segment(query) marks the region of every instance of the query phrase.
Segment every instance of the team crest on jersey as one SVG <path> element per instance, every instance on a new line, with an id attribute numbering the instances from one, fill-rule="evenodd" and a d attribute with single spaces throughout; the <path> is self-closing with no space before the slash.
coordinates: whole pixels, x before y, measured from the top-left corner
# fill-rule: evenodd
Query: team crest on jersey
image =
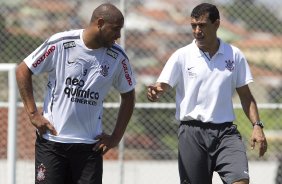
<path id="1" fill-rule="evenodd" d="M 37 170 L 37 176 L 36 177 L 37 181 L 44 181 L 46 177 L 46 168 L 43 164 L 42 162 L 38 167 Z"/>
<path id="2" fill-rule="evenodd" d="M 100 74 L 104 76 L 105 77 L 108 75 L 109 71 L 109 66 L 106 64 L 102 65 L 101 66 Z"/>
<path id="3" fill-rule="evenodd" d="M 229 70 L 230 72 L 234 70 L 234 61 L 228 60 L 224 61 L 226 62 L 226 64 L 225 68 Z"/>
<path id="4" fill-rule="evenodd" d="M 74 41 L 71 41 L 63 43 L 64 49 L 73 48 L 71 47 L 76 47 L 76 45 Z"/>
<path id="5" fill-rule="evenodd" d="M 115 59 L 118 57 L 118 53 L 110 49 L 108 49 L 106 53 L 108 54 L 106 55 L 108 55 Z"/>

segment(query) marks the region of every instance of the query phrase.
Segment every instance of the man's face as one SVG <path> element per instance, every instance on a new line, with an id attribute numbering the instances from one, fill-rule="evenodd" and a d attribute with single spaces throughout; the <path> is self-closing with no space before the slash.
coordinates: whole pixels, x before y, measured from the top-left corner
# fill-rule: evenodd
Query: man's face
<path id="1" fill-rule="evenodd" d="M 120 38 L 121 34 L 121 30 L 123 27 L 124 22 L 123 19 L 122 20 L 118 20 L 113 23 L 111 23 L 105 22 L 101 28 L 100 31 L 100 36 L 99 40 L 101 45 L 108 48 L 112 46 L 115 42 L 116 40 Z"/>
<path id="2" fill-rule="evenodd" d="M 219 20 L 217 20 L 213 23 L 209 20 L 208 15 L 208 13 L 207 13 L 203 15 L 196 19 L 196 18 L 191 17 L 191 24 L 193 35 L 196 40 L 197 46 L 200 48 L 207 48 L 213 41 L 217 39 L 217 37 L 216 32 L 219 26 Z"/>

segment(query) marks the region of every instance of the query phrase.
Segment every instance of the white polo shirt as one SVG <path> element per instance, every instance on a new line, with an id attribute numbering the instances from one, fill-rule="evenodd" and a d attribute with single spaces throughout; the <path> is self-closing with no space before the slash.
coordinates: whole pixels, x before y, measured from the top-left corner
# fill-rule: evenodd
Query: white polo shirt
<path id="1" fill-rule="evenodd" d="M 112 85 L 119 93 L 125 93 L 134 89 L 136 83 L 127 57 L 123 50 L 119 45 L 115 44 L 110 48 L 88 49 L 85 45 L 82 39 L 83 30 L 73 30 L 55 34 L 26 58 L 24 60 L 27 65 L 35 75 L 45 72 L 48 72 L 48 84 L 47 84 L 43 110 L 43 116 L 52 123 L 59 135 L 53 136 L 48 132 L 42 136 L 45 138 L 56 142 L 71 143 L 95 143 L 94 137 L 102 132 L 103 102 Z"/>
<path id="2" fill-rule="evenodd" d="M 190 44 L 174 52 L 167 62 L 160 75 L 157 81 L 169 84 L 172 87 L 176 87 L 176 119 L 180 121 L 197 120 L 204 122 L 210 122 L 217 123 L 230 122 L 235 120 L 232 99 L 233 94 L 237 88 L 245 85 L 253 81 L 253 79 L 247 62 L 241 51 L 237 48 L 224 42 L 220 39 L 220 46 L 216 54 L 210 59 L 197 47 L 195 40 Z"/>

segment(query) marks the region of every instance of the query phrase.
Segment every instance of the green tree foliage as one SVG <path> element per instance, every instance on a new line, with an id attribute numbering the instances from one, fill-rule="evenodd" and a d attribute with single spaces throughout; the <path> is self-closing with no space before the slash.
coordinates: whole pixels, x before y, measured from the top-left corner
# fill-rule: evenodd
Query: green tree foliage
<path id="1" fill-rule="evenodd" d="M 233 1 L 233 4 L 228 4 L 224 7 L 223 8 L 227 14 L 228 17 L 231 21 L 236 22 L 244 22 L 244 25 L 245 23 L 247 29 L 252 30 L 260 31 L 271 32 L 274 34 L 281 34 L 282 30 L 282 21 L 278 19 L 275 15 L 275 12 L 272 12 L 271 10 L 264 6 L 260 4 L 256 4 L 253 0 L 236 0 L 238 1 Z"/>

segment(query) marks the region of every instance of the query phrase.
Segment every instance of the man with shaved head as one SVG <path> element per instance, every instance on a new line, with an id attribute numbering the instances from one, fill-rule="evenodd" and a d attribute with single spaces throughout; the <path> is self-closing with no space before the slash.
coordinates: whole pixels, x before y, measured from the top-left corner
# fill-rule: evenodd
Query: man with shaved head
<path id="1" fill-rule="evenodd" d="M 124 22 L 124 18 L 121 12 L 114 5 L 107 3 L 99 6 L 94 10 L 90 23 L 85 29 L 67 31 L 54 34 L 21 62 L 17 68 L 16 75 L 19 89 L 25 109 L 36 131 L 37 137 L 35 145 L 35 183 L 41 184 L 102 184 L 103 156 L 108 150 L 118 145 L 125 131 L 132 114 L 135 102 L 135 86 L 136 82 L 128 58 L 123 49 L 115 41 L 120 38 Z M 111 134 L 104 133 L 102 129 L 103 101 L 112 86 L 120 93 L 121 101 L 114 129 Z M 43 108 L 43 112 L 39 112 L 33 95 L 32 76 L 48 72 L 48 79 Z"/>

